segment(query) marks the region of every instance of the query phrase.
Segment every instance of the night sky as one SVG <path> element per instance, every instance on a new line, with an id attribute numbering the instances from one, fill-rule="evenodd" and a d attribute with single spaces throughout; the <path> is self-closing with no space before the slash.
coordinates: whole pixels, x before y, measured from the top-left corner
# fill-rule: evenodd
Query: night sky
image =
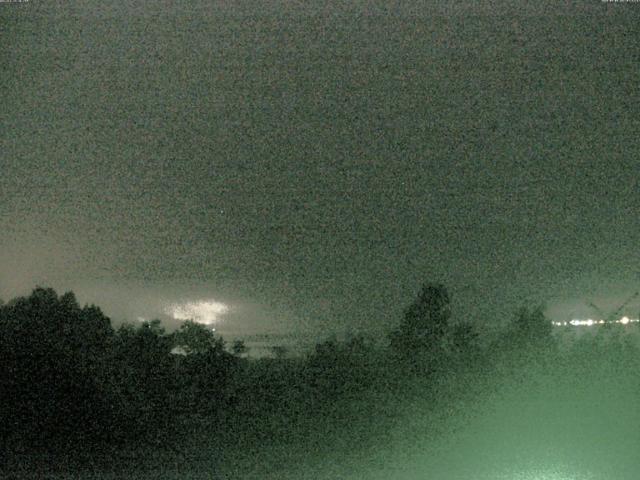
<path id="1" fill-rule="evenodd" d="M 455 319 L 488 324 L 505 320 L 519 305 L 545 301 L 553 318 L 592 314 L 586 300 L 611 310 L 640 288 L 640 133 L 639 5 L 589 2 L 380 2 L 222 2 L 116 1 L 0 3 L 0 106 L 0 298 L 27 294 L 37 284 L 75 291 L 81 301 L 99 304 L 115 321 L 159 316 L 171 302 L 215 300 L 231 307 L 218 328 L 222 333 L 290 332 L 296 335 L 322 335 L 332 332 L 385 332 L 396 324 L 424 281 L 443 282 L 453 296 Z M 638 300 L 628 312 L 638 317 Z"/>

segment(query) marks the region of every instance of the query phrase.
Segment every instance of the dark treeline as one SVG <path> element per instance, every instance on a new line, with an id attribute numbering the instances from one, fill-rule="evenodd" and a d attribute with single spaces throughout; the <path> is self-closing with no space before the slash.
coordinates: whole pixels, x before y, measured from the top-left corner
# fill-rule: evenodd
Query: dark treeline
<path id="1" fill-rule="evenodd" d="M 640 354 L 632 337 L 602 326 L 598 332 L 567 341 L 554 333 L 541 308 L 522 308 L 499 334 L 490 337 L 470 324 L 453 320 L 448 292 L 442 285 L 425 284 L 384 345 L 358 335 L 346 341 L 326 340 L 305 357 L 247 358 L 242 343 L 228 344 L 206 327 L 187 321 L 176 332 L 167 333 L 157 320 L 134 326 L 125 324 L 116 329 L 97 306 L 80 306 L 72 292 L 60 296 L 52 289 L 36 288 L 30 296 L 17 298 L 0 306 L 0 448 L 3 469 L 45 468 L 150 468 L 159 464 L 179 469 L 209 459 L 202 468 L 273 469 L 280 450 L 287 449 L 289 461 L 307 453 L 373 451 L 391 438 L 393 427 L 418 403 L 422 415 L 432 415 L 433 432 L 456 428 L 456 420 L 463 422 L 505 385 L 515 385 L 540 372 L 578 372 L 598 357 L 600 368 L 638 372 Z M 447 417 L 447 422 L 437 421 L 439 414 Z M 401 434 L 411 436 L 410 425 Z"/>

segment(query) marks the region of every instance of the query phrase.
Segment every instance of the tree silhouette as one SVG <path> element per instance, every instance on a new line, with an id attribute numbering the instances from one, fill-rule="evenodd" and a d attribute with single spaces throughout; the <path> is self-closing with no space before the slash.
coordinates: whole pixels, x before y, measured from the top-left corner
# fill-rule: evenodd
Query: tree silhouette
<path id="1" fill-rule="evenodd" d="M 477 342 L 479 335 L 473 325 L 469 323 L 459 323 L 451 327 L 448 334 L 449 340 L 449 348 L 452 353 L 457 356 L 464 356 L 469 354 L 473 350 L 477 350 Z"/>
<path id="2" fill-rule="evenodd" d="M 248 352 L 249 348 L 245 345 L 244 341 L 238 339 L 234 341 L 231 347 L 231 350 L 233 354 L 240 357 L 241 356 Z"/>
<path id="3" fill-rule="evenodd" d="M 489 348 L 487 353 L 491 358 L 492 363 L 503 373 L 523 378 L 525 373 L 531 373 L 537 369 L 544 370 L 557 352 L 558 344 L 553 334 L 553 326 L 551 322 L 544 314 L 544 309 L 542 305 L 531 307 L 523 306 L 516 311 L 514 317 L 501 334 L 497 337 Z"/>
<path id="4" fill-rule="evenodd" d="M 108 435 L 108 424 L 111 418 L 109 382 L 106 376 L 108 352 L 114 334 L 109 320 L 97 307 L 91 306 L 80 308 L 73 293 L 69 292 L 59 297 L 53 289 L 37 287 L 28 297 L 18 297 L 0 308 L 0 362 L 3 367 L 0 377 L 1 402 L 3 406 L 0 422 L 13 426 L 3 433 L 13 438 L 14 444 L 49 450 L 63 448 L 67 445 L 80 443 L 86 448 Z"/>
<path id="5" fill-rule="evenodd" d="M 118 417 L 113 428 L 123 442 L 142 441 L 155 443 L 163 441 L 173 428 L 172 403 L 176 388 L 171 351 L 172 345 L 170 336 L 166 334 L 158 319 L 143 323 L 139 326 L 122 325 L 117 331 L 112 352 L 112 379 L 118 400 L 117 408 Z"/>
<path id="6" fill-rule="evenodd" d="M 433 362 L 443 353 L 445 336 L 447 332 L 451 312 L 450 307 L 450 299 L 446 289 L 442 284 L 427 283 L 422 288 L 417 298 L 404 312 L 403 319 L 399 326 L 391 335 L 391 347 L 400 357 L 418 364 L 427 361 Z"/>
<path id="7" fill-rule="evenodd" d="M 173 340 L 174 346 L 178 346 L 183 348 L 187 354 L 201 354 L 213 351 L 219 353 L 224 350 L 224 342 L 221 337 L 216 336 L 213 331 L 209 328 L 192 320 L 184 322 L 180 327 L 173 335 Z"/>
<path id="8" fill-rule="evenodd" d="M 235 362 L 239 359 L 232 354 L 226 351 L 224 340 L 216 335 L 211 329 L 193 321 L 185 321 L 177 331 L 172 334 L 172 343 L 174 347 L 181 347 L 187 355 L 181 356 L 176 356 L 176 380 L 179 390 L 178 395 L 181 408 L 186 412 L 217 416 L 231 399 L 231 383 L 235 370 Z"/>
<path id="9" fill-rule="evenodd" d="M 526 343 L 532 345 L 540 345 L 549 344 L 552 340 L 553 327 L 551 322 L 544 314 L 544 308 L 541 304 L 530 309 L 522 307 L 518 310 L 515 318 L 511 326 L 513 335 L 515 340 L 520 343 Z"/>

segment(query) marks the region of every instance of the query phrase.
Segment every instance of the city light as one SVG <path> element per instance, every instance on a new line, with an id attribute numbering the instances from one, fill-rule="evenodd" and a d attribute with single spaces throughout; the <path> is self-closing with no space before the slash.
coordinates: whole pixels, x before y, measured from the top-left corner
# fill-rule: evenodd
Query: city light
<path id="1" fill-rule="evenodd" d="M 632 323 L 639 323 L 640 319 L 632 319 L 626 316 L 616 320 L 607 321 L 602 319 L 597 320 L 591 319 L 573 319 L 569 321 L 554 321 L 551 323 L 555 326 L 589 326 L 607 324 L 619 324 L 626 325 Z"/>

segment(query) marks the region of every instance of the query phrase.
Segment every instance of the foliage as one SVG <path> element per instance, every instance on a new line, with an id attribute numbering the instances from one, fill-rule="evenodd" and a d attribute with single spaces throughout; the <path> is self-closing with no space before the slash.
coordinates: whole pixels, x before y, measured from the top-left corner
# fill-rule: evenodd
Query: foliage
<path id="1" fill-rule="evenodd" d="M 231 349 L 232 353 L 237 356 L 242 356 L 246 354 L 249 350 L 247 346 L 245 345 L 244 341 L 238 339 L 233 342 Z"/>
<path id="2" fill-rule="evenodd" d="M 204 354 L 212 351 L 219 355 L 224 351 L 225 343 L 223 339 L 216 336 L 212 330 L 203 325 L 190 320 L 183 323 L 177 331 L 172 334 L 172 341 L 175 346 L 181 346 L 187 354 Z"/>
<path id="3" fill-rule="evenodd" d="M 397 329 L 391 333 L 391 348 L 395 353 L 411 370 L 420 371 L 430 371 L 442 360 L 445 348 L 445 340 L 447 333 L 451 314 L 449 293 L 442 284 L 426 283 L 422 288 L 414 302 L 405 310 L 402 321 Z"/>
<path id="4" fill-rule="evenodd" d="M 109 320 L 96 306 L 80 307 L 71 291 L 58 297 L 55 290 L 37 287 L 29 297 L 19 297 L 0 307 L 0 396 L 0 419 L 3 447 L 18 451 L 69 451 L 80 445 L 85 449 L 110 443 L 115 445 L 134 441 L 163 442 L 175 434 L 184 415 L 213 411 L 224 403 L 226 388 L 233 373 L 233 356 L 225 351 L 224 341 L 202 326 L 188 321 L 175 334 L 167 334 L 158 319 L 136 327 L 126 324 L 114 331 Z M 186 358 L 170 354 L 176 343 L 185 346 L 189 354 Z"/>
<path id="5" fill-rule="evenodd" d="M 116 450 L 125 452 L 150 446 L 154 452 L 174 449 L 176 455 L 193 455 L 193 438 L 216 439 L 215 445 L 242 450 L 265 443 L 290 446 L 308 441 L 310 428 L 337 442 L 345 425 L 359 428 L 364 439 L 372 432 L 382 436 L 392 428 L 394 409 L 408 404 L 449 415 L 455 405 L 464 405 L 464 415 L 470 415 L 479 396 L 489 398 L 502 388 L 558 367 L 563 381 L 575 379 L 574 370 L 586 379 L 595 356 L 602 360 L 598 366 L 601 378 L 617 375 L 633 386 L 640 361 L 637 344 L 619 330 L 601 330 L 560 345 L 541 307 L 521 308 L 495 341 L 489 344 L 477 325 L 451 318 L 450 299 L 445 286 L 426 283 L 393 332 L 389 346 L 379 347 L 372 339 L 359 335 L 340 342 L 334 337 L 320 342 L 305 358 L 287 354 L 286 349 L 273 349 L 274 356 L 257 360 L 243 357 L 247 347 L 239 340 L 228 349 L 224 340 L 205 326 L 188 320 L 172 333 L 166 332 L 159 320 L 112 328 L 110 321 L 96 306 L 80 307 L 72 292 L 58 296 L 52 289 L 36 288 L 30 296 L 14 299 L 0 306 L 0 453 L 45 452 L 50 455 Z M 183 354 L 174 354 L 179 346 Z"/>
<path id="6" fill-rule="evenodd" d="M 72 441 L 85 443 L 109 437 L 108 425 L 113 416 L 108 401 L 110 392 L 106 392 L 107 352 L 114 338 L 109 319 L 96 306 L 79 307 L 73 294 L 68 292 L 59 298 L 52 289 L 36 288 L 29 297 L 19 298 L 0 308 L 0 363 L 3 367 L 0 379 L 1 403 L 3 407 L 0 422 L 5 425 L 5 438 L 11 438 L 18 449 L 27 444 L 42 448 L 52 448 Z"/>
<path id="7" fill-rule="evenodd" d="M 519 308 L 511 329 L 514 339 L 520 343 L 526 343 L 538 345 L 546 343 L 551 340 L 553 327 L 549 319 L 544 314 L 544 308 L 541 304 L 531 309 L 525 307 Z"/>

